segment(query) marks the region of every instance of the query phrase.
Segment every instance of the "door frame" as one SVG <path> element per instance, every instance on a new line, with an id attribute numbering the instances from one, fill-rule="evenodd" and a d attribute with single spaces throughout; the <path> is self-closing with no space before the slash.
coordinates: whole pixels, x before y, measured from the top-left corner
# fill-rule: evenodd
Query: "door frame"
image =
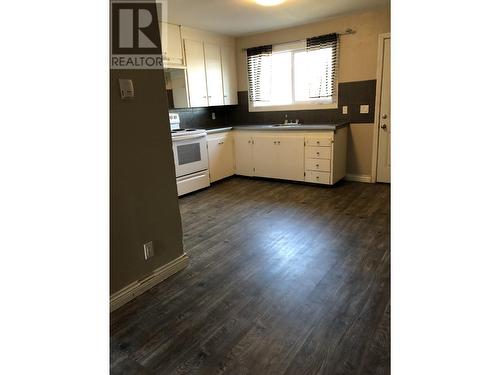
<path id="1" fill-rule="evenodd" d="M 384 33 L 378 35 L 378 51 L 377 64 L 376 87 L 375 110 L 375 115 L 373 129 L 372 161 L 371 176 L 371 182 L 376 184 L 377 172 L 378 152 L 380 117 L 380 107 L 382 84 L 383 59 L 384 51 L 384 41 L 391 38 L 391 33 Z"/>

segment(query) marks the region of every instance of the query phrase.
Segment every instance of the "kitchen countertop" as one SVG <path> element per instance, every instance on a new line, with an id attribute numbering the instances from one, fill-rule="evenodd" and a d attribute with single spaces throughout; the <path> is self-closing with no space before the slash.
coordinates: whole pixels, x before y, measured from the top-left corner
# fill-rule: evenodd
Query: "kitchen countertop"
<path id="1" fill-rule="evenodd" d="M 211 134 L 229 131 L 232 130 L 264 131 L 313 131 L 330 130 L 335 132 L 336 130 L 344 127 L 349 125 L 349 121 L 344 123 L 334 124 L 326 124 L 304 125 L 279 126 L 269 125 L 251 125 L 241 126 L 227 127 L 211 129 L 207 129 L 207 134 Z"/>
<path id="2" fill-rule="evenodd" d="M 225 132 L 229 131 L 233 129 L 233 127 L 220 127 L 222 128 L 218 128 L 206 129 L 207 134 L 211 134 Z"/>

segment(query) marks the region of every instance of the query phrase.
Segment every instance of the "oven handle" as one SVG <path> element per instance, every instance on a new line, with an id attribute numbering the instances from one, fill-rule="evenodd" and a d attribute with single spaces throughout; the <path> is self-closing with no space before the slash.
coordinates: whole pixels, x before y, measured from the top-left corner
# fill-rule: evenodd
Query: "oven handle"
<path id="1" fill-rule="evenodd" d="M 202 138 L 206 136 L 206 133 L 201 133 L 203 134 L 190 135 L 178 136 L 172 137 L 172 141 L 174 142 L 180 140 L 186 140 L 191 139 Z"/>

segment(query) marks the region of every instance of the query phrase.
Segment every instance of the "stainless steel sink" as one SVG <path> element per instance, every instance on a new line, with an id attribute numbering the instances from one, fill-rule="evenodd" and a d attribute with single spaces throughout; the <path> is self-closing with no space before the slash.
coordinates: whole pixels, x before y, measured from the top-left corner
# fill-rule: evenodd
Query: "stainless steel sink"
<path id="1" fill-rule="evenodd" d="M 300 124 L 274 124 L 276 125 L 271 125 L 272 127 L 287 128 L 292 128 L 301 127 L 304 125 Z"/>

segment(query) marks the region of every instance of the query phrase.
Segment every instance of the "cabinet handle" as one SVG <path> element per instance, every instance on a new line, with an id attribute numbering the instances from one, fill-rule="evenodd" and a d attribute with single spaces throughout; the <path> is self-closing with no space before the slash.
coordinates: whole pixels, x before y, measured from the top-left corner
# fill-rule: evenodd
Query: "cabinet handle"
<path id="1" fill-rule="evenodd" d="M 278 141 L 278 144 L 280 144 L 280 141 Z"/>
<path id="2" fill-rule="evenodd" d="M 317 165 L 315 166 L 319 168 L 319 164 L 315 164 Z"/>
<path id="3" fill-rule="evenodd" d="M 320 141 L 315 142 L 319 145 L 320 143 Z"/>
<path id="4" fill-rule="evenodd" d="M 316 152 L 316 153 L 319 157 L 320 153 L 320 152 Z"/>
<path id="5" fill-rule="evenodd" d="M 251 143 L 251 140 L 249 140 L 248 143 Z"/>
<path id="6" fill-rule="evenodd" d="M 276 141 L 272 142 L 276 145 L 277 142 Z"/>
<path id="7" fill-rule="evenodd" d="M 315 178 L 319 180 L 319 176 L 315 176 L 317 177 Z"/>
<path id="8" fill-rule="evenodd" d="M 204 96 L 202 96 L 203 99 L 204 97 L 204 99 L 208 97 Z"/>

